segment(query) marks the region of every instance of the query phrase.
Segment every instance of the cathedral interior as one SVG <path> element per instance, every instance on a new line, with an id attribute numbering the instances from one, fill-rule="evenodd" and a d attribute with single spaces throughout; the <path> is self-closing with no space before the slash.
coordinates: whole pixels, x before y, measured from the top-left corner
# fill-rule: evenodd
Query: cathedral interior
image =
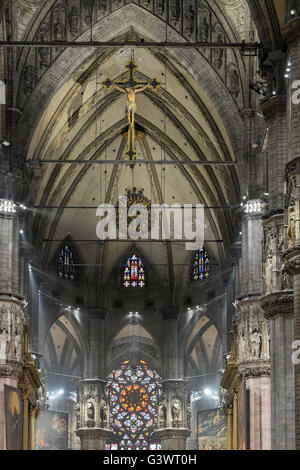
<path id="1" fill-rule="evenodd" d="M 0 0 L 0 450 L 300 450 L 300 1 L 291 0 Z M 149 236 L 153 206 L 171 206 L 170 221 L 177 222 L 183 208 L 202 208 L 204 238 L 198 246 L 188 250 L 185 236 Z M 101 207 L 120 215 L 124 196 L 128 207 L 137 205 L 145 216 L 143 227 L 137 214 L 125 215 L 126 228 L 135 224 L 135 237 L 129 238 L 119 229 L 119 237 L 99 236 Z"/>

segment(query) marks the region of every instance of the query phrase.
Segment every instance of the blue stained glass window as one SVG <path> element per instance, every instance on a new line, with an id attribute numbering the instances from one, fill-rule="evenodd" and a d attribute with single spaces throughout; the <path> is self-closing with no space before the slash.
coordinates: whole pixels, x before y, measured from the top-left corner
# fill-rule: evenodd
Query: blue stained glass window
<path id="1" fill-rule="evenodd" d="M 114 435 L 113 441 L 107 445 L 107 450 L 112 449 L 112 445 L 117 445 L 118 450 L 147 450 L 159 448 L 159 442 L 155 441 L 151 438 L 157 423 L 157 412 L 158 402 L 161 391 L 160 378 L 157 372 L 150 369 L 143 360 L 139 364 L 133 365 L 127 361 L 122 364 L 121 368 L 113 371 L 108 377 L 107 382 L 106 391 L 110 404 L 110 422 Z"/>
<path id="2" fill-rule="evenodd" d="M 197 251 L 194 258 L 193 269 L 193 280 L 197 281 L 198 280 L 208 279 L 210 272 L 210 261 L 207 253 L 203 246 L 202 248 Z"/>
<path id="3" fill-rule="evenodd" d="M 145 287 L 145 273 L 143 261 L 134 253 L 126 262 L 123 272 L 123 287 Z"/>
<path id="4" fill-rule="evenodd" d="M 76 269 L 73 253 L 70 247 L 66 244 L 59 252 L 58 259 L 58 274 L 61 279 L 65 279 L 73 281 L 77 276 L 77 267 Z"/>

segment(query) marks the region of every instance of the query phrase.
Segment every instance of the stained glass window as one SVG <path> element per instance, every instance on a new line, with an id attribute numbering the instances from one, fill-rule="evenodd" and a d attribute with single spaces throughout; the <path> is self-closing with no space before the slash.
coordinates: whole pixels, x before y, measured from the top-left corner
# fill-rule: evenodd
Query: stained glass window
<path id="1" fill-rule="evenodd" d="M 203 246 L 202 248 L 197 251 L 194 258 L 193 271 L 193 280 L 201 280 L 206 279 L 209 277 L 210 269 L 210 261 L 207 253 Z"/>
<path id="2" fill-rule="evenodd" d="M 140 257 L 134 254 L 130 257 L 129 257 L 125 265 L 123 273 L 123 287 L 145 287 L 145 274 L 144 265 Z"/>
<path id="3" fill-rule="evenodd" d="M 160 443 L 156 440 L 152 440 L 151 437 L 157 423 L 157 414 L 158 402 L 161 391 L 160 378 L 156 371 L 150 369 L 147 363 L 141 360 L 139 364 L 131 364 L 127 361 L 122 364 L 120 368 L 112 371 L 107 380 L 106 392 L 110 405 L 110 425 L 114 433 L 114 437 L 111 443 L 107 444 L 107 449 L 117 448 L 120 450 L 150 450 L 155 446 L 159 449 Z"/>
<path id="4" fill-rule="evenodd" d="M 67 243 L 59 252 L 58 259 L 58 273 L 60 278 L 70 280 L 74 280 L 77 276 L 77 270 L 75 265 L 73 253 L 71 249 Z"/>

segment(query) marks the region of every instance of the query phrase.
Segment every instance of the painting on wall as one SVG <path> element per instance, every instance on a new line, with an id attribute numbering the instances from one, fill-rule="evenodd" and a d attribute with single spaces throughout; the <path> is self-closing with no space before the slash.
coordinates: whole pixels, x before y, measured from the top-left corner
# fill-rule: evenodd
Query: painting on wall
<path id="1" fill-rule="evenodd" d="M 40 411 L 37 418 L 36 427 L 36 450 L 68 450 L 68 413 L 63 412 L 47 411 Z"/>
<path id="2" fill-rule="evenodd" d="M 4 384 L 5 410 L 6 436 L 6 450 L 23 450 L 23 405 L 22 398 L 20 390 L 10 386 Z"/>
<path id="3" fill-rule="evenodd" d="M 227 450 L 227 420 L 224 411 L 221 409 L 212 409 L 208 410 L 198 411 L 198 423 L 197 427 L 198 431 L 198 450 Z"/>

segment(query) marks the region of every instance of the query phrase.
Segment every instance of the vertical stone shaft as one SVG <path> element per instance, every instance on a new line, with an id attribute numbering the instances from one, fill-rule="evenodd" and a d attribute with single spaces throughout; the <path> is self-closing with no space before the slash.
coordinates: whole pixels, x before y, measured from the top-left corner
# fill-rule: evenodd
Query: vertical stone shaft
<path id="1" fill-rule="evenodd" d="M 289 183 L 294 182 L 294 202 L 290 197 L 289 206 L 295 203 L 295 226 L 294 247 L 287 255 L 287 263 L 290 268 L 290 272 L 294 275 L 294 341 L 300 341 L 300 252 L 299 248 L 300 242 L 300 199 L 299 194 L 300 172 L 300 131 L 300 105 L 294 99 L 293 93 L 295 92 L 294 85 L 298 83 L 299 89 L 300 71 L 300 13 L 297 6 L 293 19 L 289 15 L 289 20 L 285 28 L 285 38 L 288 45 L 288 57 L 291 63 L 290 86 L 291 100 L 289 104 L 290 108 L 289 134 L 288 138 L 289 142 L 289 159 L 288 170 L 291 170 L 289 174 L 290 179 Z M 294 381 L 295 399 L 295 441 L 296 449 L 300 450 L 300 365 L 295 364 L 294 371 L 295 377 Z"/>

